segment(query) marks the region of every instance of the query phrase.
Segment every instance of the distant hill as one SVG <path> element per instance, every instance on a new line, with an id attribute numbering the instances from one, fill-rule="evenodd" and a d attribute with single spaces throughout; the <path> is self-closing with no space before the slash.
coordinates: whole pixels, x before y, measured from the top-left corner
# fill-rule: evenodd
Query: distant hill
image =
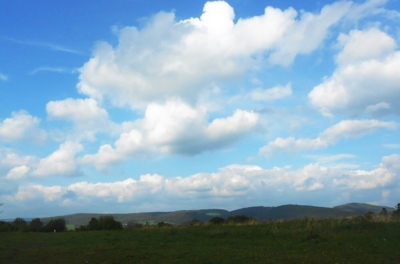
<path id="1" fill-rule="evenodd" d="M 341 205 L 333 207 L 338 209 L 353 212 L 366 212 L 370 211 L 376 213 L 380 213 L 382 209 L 382 208 L 386 208 L 387 212 L 391 212 L 394 211 L 394 208 L 383 206 L 372 205 L 364 203 L 349 203 L 347 204 Z"/>
<path id="2" fill-rule="evenodd" d="M 262 206 L 243 208 L 231 211 L 220 209 L 185 210 L 170 212 L 129 213 L 127 214 L 112 214 L 116 220 L 125 224 L 132 221 L 143 224 L 147 222 L 151 223 L 166 222 L 176 225 L 180 225 L 189 222 L 195 218 L 203 222 L 207 222 L 214 217 L 228 218 L 229 216 L 242 215 L 264 221 L 281 219 L 285 220 L 289 219 L 310 218 L 334 218 L 354 216 L 364 214 L 370 211 L 378 214 L 385 207 L 388 212 L 392 212 L 394 208 L 383 206 L 379 206 L 362 203 L 350 203 L 337 206 L 332 208 L 301 205 L 285 205 L 274 207 L 266 207 Z M 92 217 L 99 218 L 102 214 L 81 213 L 76 214 L 43 218 L 41 220 L 46 223 L 53 219 L 60 218 L 65 218 L 67 224 L 80 225 L 86 225 Z"/>

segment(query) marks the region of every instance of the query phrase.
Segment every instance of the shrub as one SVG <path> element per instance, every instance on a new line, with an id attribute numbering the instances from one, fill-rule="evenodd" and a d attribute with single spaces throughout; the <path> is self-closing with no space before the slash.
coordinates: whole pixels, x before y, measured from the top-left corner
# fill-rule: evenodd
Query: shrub
<path id="1" fill-rule="evenodd" d="M 126 226 L 125 229 L 143 228 L 141 227 L 143 227 L 143 224 L 137 223 L 133 221 L 129 221 Z"/>
<path id="2" fill-rule="evenodd" d="M 16 229 L 11 223 L 3 221 L 0 221 L 0 232 L 7 232 L 16 231 Z"/>
<path id="3" fill-rule="evenodd" d="M 210 218 L 209 223 L 214 225 L 217 224 L 223 224 L 225 221 L 226 220 L 220 217 L 215 217 L 211 219 Z"/>
<path id="4" fill-rule="evenodd" d="M 250 218 L 244 215 L 238 215 L 236 216 L 232 216 L 227 218 L 226 222 L 228 223 L 232 223 L 236 224 L 239 223 L 243 223 L 247 222 L 253 218 Z"/>

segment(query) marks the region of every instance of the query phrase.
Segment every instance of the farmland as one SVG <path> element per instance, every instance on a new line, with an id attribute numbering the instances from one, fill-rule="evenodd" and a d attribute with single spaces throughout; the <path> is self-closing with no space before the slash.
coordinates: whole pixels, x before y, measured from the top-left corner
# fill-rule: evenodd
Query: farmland
<path id="1" fill-rule="evenodd" d="M 48 233 L 22 232 L 8 232 L 0 233 L 0 263 L 400 263 L 400 257 L 399 245 L 400 241 L 400 222 L 379 218 L 368 218 L 364 216 L 349 218 L 316 220 L 305 218 L 298 220 L 276 221 L 261 222 L 255 221 L 239 224 L 223 224 L 219 225 L 201 224 L 194 226 L 161 227 L 153 226 L 146 226 L 129 230 L 111 231 L 68 232 Z"/>

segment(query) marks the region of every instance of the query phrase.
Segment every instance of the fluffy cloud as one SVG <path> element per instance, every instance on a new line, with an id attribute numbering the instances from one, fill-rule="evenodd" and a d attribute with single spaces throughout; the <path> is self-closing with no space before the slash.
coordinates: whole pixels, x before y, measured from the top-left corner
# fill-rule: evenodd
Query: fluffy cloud
<path id="1" fill-rule="evenodd" d="M 20 165 L 22 166 L 15 167 L 10 170 L 6 177 L 8 179 L 13 179 L 11 180 L 23 178 L 31 169 L 31 168 L 25 165 Z"/>
<path id="2" fill-rule="evenodd" d="M 297 170 L 275 167 L 271 169 L 264 169 L 258 166 L 250 165 L 229 165 L 214 173 L 200 173 L 185 177 L 178 177 L 166 178 L 160 175 L 143 175 L 137 180 L 130 178 L 120 181 L 107 183 L 103 182 L 94 183 L 82 182 L 75 183 L 68 186 L 52 186 L 32 185 L 22 186 L 12 197 L 17 200 L 24 201 L 36 198 L 41 198 L 48 202 L 54 201 L 61 204 L 66 198 L 70 202 L 86 201 L 88 204 L 93 203 L 106 202 L 129 203 L 146 200 L 156 204 L 160 198 L 165 203 L 183 205 L 185 201 L 196 202 L 203 205 L 205 201 L 210 199 L 217 203 L 225 200 L 224 206 L 234 201 L 241 202 L 245 196 L 248 202 L 256 201 L 265 203 L 265 198 L 280 193 L 295 199 L 301 194 L 313 193 L 313 200 L 318 194 L 322 197 L 333 197 L 350 192 L 354 192 L 368 200 L 382 198 L 377 196 L 371 197 L 371 190 L 382 187 L 392 190 L 396 190 L 400 188 L 398 184 L 400 172 L 400 155 L 394 155 L 383 157 L 381 164 L 377 168 L 370 171 L 354 170 L 346 170 L 321 166 L 317 163 L 307 165 Z M 391 197 L 393 203 L 397 197 Z"/>
<path id="3" fill-rule="evenodd" d="M 94 164 L 98 169 L 103 170 L 107 169 L 111 165 L 120 162 L 131 156 L 135 157 L 157 153 L 172 153 L 184 155 L 194 155 L 204 151 L 224 147 L 233 143 L 250 133 L 256 128 L 259 118 L 257 113 L 240 110 L 236 110 L 233 115 L 225 118 L 218 118 L 209 123 L 206 109 L 200 107 L 194 108 L 187 104 L 179 100 L 171 100 L 163 104 L 152 103 L 148 106 L 144 118 L 136 121 L 133 125 L 134 128 L 128 132 L 122 133 L 120 137 L 115 143 L 115 147 L 108 144 L 101 146 L 97 154 L 91 155 L 86 155 L 80 160 L 84 163 Z"/>
<path id="4" fill-rule="evenodd" d="M 329 28 L 343 17 L 352 5 L 348 2 L 340 2 L 325 6 L 318 15 L 302 11 L 300 19 L 295 9 L 290 8 L 284 11 L 270 7 L 266 7 L 263 15 L 238 20 L 234 23 L 234 12 L 231 6 L 225 1 L 206 2 L 202 15 L 198 18 L 176 21 L 172 13 L 158 13 L 143 28 L 127 27 L 118 30 L 119 44 L 115 48 L 104 42 L 99 43 L 91 58 L 80 70 L 79 92 L 99 100 L 107 98 L 116 106 L 128 105 L 133 108 L 142 108 L 148 103 L 172 97 L 180 97 L 192 102 L 197 95 L 211 88 L 212 84 L 229 82 L 238 78 L 246 71 L 258 66 L 265 54 L 273 53 L 269 58 L 269 63 L 287 65 L 292 63 L 297 54 L 307 54 L 318 48 L 327 34 Z"/>
<path id="5" fill-rule="evenodd" d="M 76 139 L 77 138 L 87 137 L 85 138 L 93 139 L 95 134 L 100 131 L 111 131 L 116 130 L 117 126 L 109 120 L 109 116 L 107 111 L 99 106 L 96 100 L 90 98 L 86 99 L 75 99 L 70 98 L 60 101 L 50 101 L 45 107 L 50 118 L 71 121 L 75 126 L 76 131 L 74 134 Z"/>
<path id="6" fill-rule="evenodd" d="M 54 152 L 45 158 L 41 159 L 36 169 L 32 174 L 38 176 L 61 175 L 65 175 L 66 176 L 71 175 L 75 175 L 79 174 L 78 170 L 78 166 L 76 162 L 75 155 L 83 149 L 82 145 L 72 142 L 67 142 L 60 145 L 59 149 Z"/>
<path id="7" fill-rule="evenodd" d="M 266 101 L 266 102 L 284 98 L 289 96 L 292 95 L 292 90 L 291 85 L 290 83 L 285 86 L 277 86 L 269 89 L 265 89 L 257 88 L 253 90 L 249 93 L 249 97 L 253 100 L 258 101 Z"/>
<path id="8" fill-rule="evenodd" d="M 326 6 L 321 10 L 320 14 L 314 14 L 305 12 L 301 14 L 301 19 L 296 23 L 291 24 L 284 36 L 281 40 L 276 43 L 276 49 L 269 58 L 269 62 L 286 66 L 291 64 L 296 56 L 299 54 L 308 54 L 310 53 L 320 46 L 321 42 L 325 39 L 329 28 L 341 20 L 352 7 L 352 3 L 350 2 L 341 1 Z"/>
<path id="9" fill-rule="evenodd" d="M 400 67 L 400 52 L 395 50 L 397 46 L 393 38 L 376 28 L 372 28 L 364 31 L 353 30 L 347 35 L 341 34 L 338 40 L 339 44 L 342 48 L 336 59 L 338 66 L 332 76 L 324 79 L 324 82 L 314 88 L 308 95 L 311 104 L 320 109 L 323 114 L 330 116 L 334 113 L 345 114 L 351 116 L 370 115 L 377 116 L 391 114 L 400 115 L 400 108 L 397 100 L 400 96 L 400 76 L 397 71 Z"/>
<path id="10" fill-rule="evenodd" d="M 377 169 L 371 171 L 359 170 L 350 172 L 338 179 L 334 179 L 333 182 L 336 186 L 339 186 L 344 188 L 359 189 L 370 189 L 378 187 L 392 187 L 392 185 L 396 187 L 396 180 L 398 180 L 398 176 L 400 171 L 400 155 L 395 154 L 393 155 L 384 157 L 382 162 Z"/>
<path id="11" fill-rule="evenodd" d="M 317 138 L 312 139 L 308 138 L 304 139 L 295 139 L 294 137 L 284 138 L 278 138 L 268 144 L 260 149 L 260 154 L 268 158 L 275 154 L 276 152 L 281 151 L 292 152 L 290 153 L 306 150 L 314 150 L 326 148 L 330 145 L 335 144 L 342 139 L 347 138 L 354 138 L 361 137 L 367 134 L 371 133 L 380 128 L 395 129 L 399 126 L 393 122 L 386 122 L 375 120 L 344 120 L 322 132 Z"/>
<path id="12" fill-rule="evenodd" d="M 39 128 L 40 120 L 39 118 L 31 116 L 27 112 L 23 111 L 13 112 L 11 118 L 7 118 L 0 122 L 0 139 L 7 141 L 19 141 L 26 140 L 31 141 L 35 143 L 41 143 L 45 141 L 47 136 L 46 132 Z"/>

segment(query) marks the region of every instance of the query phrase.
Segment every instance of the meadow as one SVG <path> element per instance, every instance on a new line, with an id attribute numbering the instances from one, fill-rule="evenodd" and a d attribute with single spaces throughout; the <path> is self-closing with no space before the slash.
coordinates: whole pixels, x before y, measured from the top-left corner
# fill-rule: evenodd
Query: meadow
<path id="1" fill-rule="evenodd" d="M 0 233 L 0 263 L 400 263 L 400 222 L 381 219 L 368 218 L 362 216 L 346 219 L 328 219 L 320 220 L 304 218 L 299 220 L 258 222 L 253 220 L 245 223 L 237 224 L 222 224 L 218 225 L 202 224 L 194 226 L 165 226 L 161 227 L 149 226 L 127 230 L 111 231 L 64 232 L 50 233 L 28 232 L 8 232 Z"/>

